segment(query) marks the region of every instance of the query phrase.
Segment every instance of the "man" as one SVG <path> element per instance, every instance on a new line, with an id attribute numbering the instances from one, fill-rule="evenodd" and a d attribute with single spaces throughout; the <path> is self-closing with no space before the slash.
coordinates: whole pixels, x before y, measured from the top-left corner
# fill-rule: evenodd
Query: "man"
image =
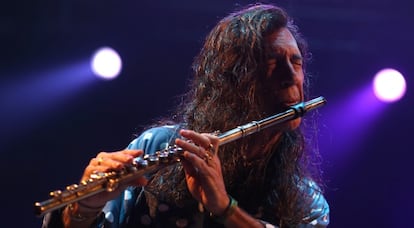
<path id="1" fill-rule="evenodd" d="M 239 140 L 218 147 L 219 139 L 214 135 L 200 132 L 226 131 L 251 121 L 261 119 L 285 110 L 290 106 L 303 101 L 306 97 L 304 87 L 305 81 L 304 68 L 307 55 L 306 45 L 284 10 L 272 5 L 257 4 L 232 14 L 221 20 L 211 31 L 193 65 L 194 77 L 191 88 L 176 115 L 180 118 L 177 123 L 148 129 L 130 144 L 126 150 L 110 153 L 100 152 L 85 169 L 82 180 L 88 179 L 93 172 L 119 170 L 133 162 L 134 158 L 161 150 L 168 144 L 175 144 L 185 151 L 181 162 L 158 171 L 147 179 L 142 177 L 121 185 L 115 192 L 104 192 L 70 205 L 45 217 L 44 226 L 57 227 L 64 225 L 68 227 L 270 227 L 323 227 L 329 224 L 329 207 L 309 169 L 309 150 L 305 150 L 304 138 L 299 127 L 302 119 L 297 118 Z"/>

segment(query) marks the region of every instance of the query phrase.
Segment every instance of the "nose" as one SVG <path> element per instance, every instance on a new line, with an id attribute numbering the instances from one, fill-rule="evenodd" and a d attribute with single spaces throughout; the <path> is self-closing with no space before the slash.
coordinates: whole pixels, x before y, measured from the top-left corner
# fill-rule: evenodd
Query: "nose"
<path id="1" fill-rule="evenodd" d="M 292 64 L 288 62 L 286 62 L 283 67 L 280 73 L 280 85 L 282 88 L 286 88 L 291 86 L 295 84 L 296 76 L 296 72 Z"/>

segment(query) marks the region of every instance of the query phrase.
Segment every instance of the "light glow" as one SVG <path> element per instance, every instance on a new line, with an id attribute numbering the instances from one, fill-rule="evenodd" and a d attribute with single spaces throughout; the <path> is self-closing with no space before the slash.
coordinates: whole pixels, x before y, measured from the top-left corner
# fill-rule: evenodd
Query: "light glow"
<path id="1" fill-rule="evenodd" d="M 102 47 L 95 52 L 92 58 L 91 64 L 91 68 L 94 74 L 99 77 L 103 79 L 110 80 L 116 78 L 119 74 L 122 68 L 122 61 L 118 53 L 113 49 L 109 47 Z"/>
<path id="2" fill-rule="evenodd" d="M 406 82 L 402 74 L 394 69 L 388 68 L 380 71 L 376 74 L 373 83 L 373 88 L 375 96 L 380 100 L 384 102 L 393 102 L 397 101 L 403 97 L 406 91 Z"/>

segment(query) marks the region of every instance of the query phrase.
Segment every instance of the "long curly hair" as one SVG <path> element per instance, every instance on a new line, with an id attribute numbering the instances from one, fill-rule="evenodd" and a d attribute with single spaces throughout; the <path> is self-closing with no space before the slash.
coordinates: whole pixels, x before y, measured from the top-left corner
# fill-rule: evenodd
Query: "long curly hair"
<path id="1" fill-rule="evenodd" d="M 297 28 L 284 10 L 274 5 L 256 4 L 231 14 L 220 21 L 208 35 L 200 52 L 194 61 L 193 66 L 194 77 L 191 82 L 189 91 L 177 111 L 178 121 L 185 123 L 186 128 L 201 132 L 226 131 L 251 121 L 261 119 L 272 113 L 265 113 L 266 108 L 261 100 L 264 79 L 267 71 L 267 61 L 270 55 L 267 39 L 269 35 L 281 28 L 288 28 L 296 40 L 301 53 L 306 62 L 308 55 L 306 43 L 299 33 Z M 303 219 L 304 215 L 301 205 L 303 198 L 298 189 L 299 181 L 308 177 L 307 167 L 309 155 L 305 154 L 305 139 L 300 129 L 283 133 L 280 141 L 274 145 L 270 145 L 271 151 L 266 157 L 253 161 L 247 161 L 244 156 L 255 142 L 260 141 L 260 133 L 221 146 L 219 152 L 227 191 L 238 200 L 242 208 L 253 215 L 265 218 L 267 221 L 286 226 L 297 224 Z M 164 194 L 174 186 L 175 191 L 171 192 L 169 198 L 176 203 L 180 204 L 191 197 L 186 189 L 184 175 L 176 175 L 183 170 L 178 166 L 163 171 L 163 180 L 167 180 L 157 186 L 149 186 L 153 190 L 157 189 Z M 305 100 L 308 92 L 308 82 L 305 78 Z M 160 174 L 156 179 L 162 179 Z"/>

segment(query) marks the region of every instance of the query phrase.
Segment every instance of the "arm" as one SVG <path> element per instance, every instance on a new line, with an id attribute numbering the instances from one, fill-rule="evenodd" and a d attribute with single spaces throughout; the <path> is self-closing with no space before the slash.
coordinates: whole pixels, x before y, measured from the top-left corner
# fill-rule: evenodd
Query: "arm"
<path id="1" fill-rule="evenodd" d="M 96 195 L 73 204 L 64 208 L 45 215 L 42 228 L 53 227 L 99 227 L 105 221 L 105 215 L 102 210 L 106 213 L 111 212 L 116 223 L 121 223 L 123 218 L 121 209 L 124 202 L 122 194 L 125 189 L 129 186 L 141 186 L 146 184 L 146 178 L 138 178 L 138 180 L 134 180 L 128 183 L 125 183 L 118 187 L 116 191 L 111 193 L 105 192 Z M 129 144 L 126 150 L 115 152 L 100 152 L 97 157 L 92 159 L 89 164 L 85 169 L 82 179 L 88 178 L 95 171 L 106 172 L 104 171 L 122 169 L 123 165 L 130 164 L 134 158 L 143 154 L 143 150 L 149 154 L 164 148 L 173 134 L 172 128 L 164 127 L 160 127 L 147 130 Z M 97 158 L 103 156 L 104 160 L 99 162 Z"/>
<path id="2" fill-rule="evenodd" d="M 309 213 L 303 220 L 303 223 L 297 227 L 304 228 L 309 228 L 316 227 L 318 228 L 327 227 L 329 223 L 329 206 L 327 202 L 320 191 L 319 187 L 316 186 L 314 182 L 309 182 L 315 186 L 311 186 L 307 193 L 310 193 L 313 200 L 312 201 L 308 209 Z M 229 204 L 224 213 L 224 217 L 220 218 L 221 222 L 227 227 L 265 227 L 269 228 L 277 226 L 271 224 L 265 221 L 255 219 L 240 208 L 234 203 L 229 203 Z"/>
<path id="3" fill-rule="evenodd" d="M 263 223 L 259 220 L 251 216 L 235 204 L 234 201 L 227 193 L 224 182 L 221 167 L 221 163 L 217 155 L 218 145 L 218 137 L 208 134 L 202 134 L 189 130 L 181 130 L 180 134 L 191 141 L 176 139 L 176 144 L 185 150 L 184 154 L 184 158 L 181 162 L 184 168 L 186 178 L 187 186 L 190 192 L 195 199 L 204 206 L 207 211 L 227 227 L 258 227 L 263 228 Z"/>
<path id="4" fill-rule="evenodd" d="M 187 186 L 193 197 L 204 206 L 204 208 L 212 214 L 219 216 L 226 227 L 277 227 L 257 219 L 247 213 L 242 209 L 236 205 L 232 205 L 226 191 L 221 169 L 221 162 L 216 154 L 218 149 L 218 137 L 208 134 L 200 134 L 196 132 L 188 130 L 181 130 L 180 134 L 191 141 L 187 141 L 180 139 L 176 139 L 176 144 L 185 150 L 182 162 L 186 177 Z M 329 222 L 329 207 L 320 190 L 314 182 L 306 180 L 298 187 L 302 191 L 311 199 L 311 203 L 303 206 L 307 208 L 308 214 L 303 220 L 304 224 L 299 227 L 325 227 Z M 230 204 L 231 209 L 231 213 L 227 213 Z"/>

